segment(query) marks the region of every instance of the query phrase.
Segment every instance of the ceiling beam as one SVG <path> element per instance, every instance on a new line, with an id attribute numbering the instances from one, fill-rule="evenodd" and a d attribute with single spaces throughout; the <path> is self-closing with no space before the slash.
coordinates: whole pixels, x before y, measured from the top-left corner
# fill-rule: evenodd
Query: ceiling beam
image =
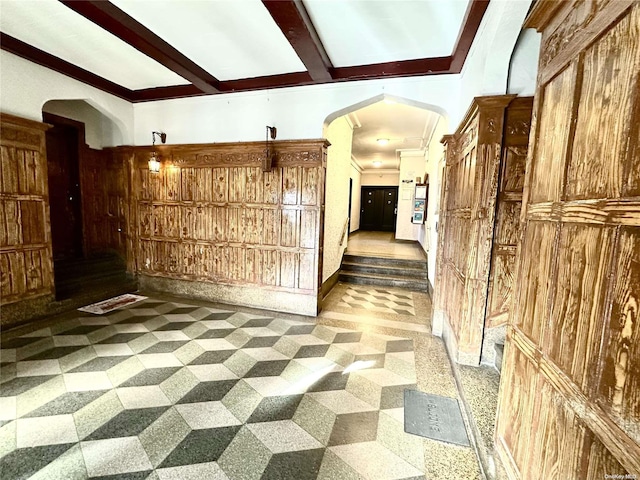
<path id="1" fill-rule="evenodd" d="M 11 53 L 75 79 L 79 81 L 129 101 L 133 101 L 134 95 L 133 91 L 86 70 L 30 45 L 7 34 L 0 32 L 0 49 Z"/>
<path id="2" fill-rule="evenodd" d="M 300 0 L 262 0 L 262 2 L 305 66 L 314 82 L 328 82 L 332 80 L 331 73 L 331 62 L 304 6 Z"/>
<path id="3" fill-rule="evenodd" d="M 451 69 L 452 73 L 460 73 L 480 25 L 482 19 L 489 5 L 489 0 L 472 0 L 469 4 L 463 20 L 461 30 L 455 44 L 454 51 L 452 55 Z"/>
<path id="4" fill-rule="evenodd" d="M 59 0 L 63 4 L 127 43 L 138 50 L 187 80 L 204 93 L 211 94 L 219 93 L 218 80 L 151 31 L 111 3 L 107 1 Z"/>
<path id="5" fill-rule="evenodd" d="M 332 68 L 332 75 L 334 80 L 352 80 L 410 76 L 450 73 L 451 57 L 435 57 L 419 59 L 356 66 Z"/>

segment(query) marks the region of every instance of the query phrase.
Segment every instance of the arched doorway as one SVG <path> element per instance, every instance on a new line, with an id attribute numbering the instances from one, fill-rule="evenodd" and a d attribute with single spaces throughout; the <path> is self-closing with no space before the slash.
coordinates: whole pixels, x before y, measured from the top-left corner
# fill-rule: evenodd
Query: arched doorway
<path id="1" fill-rule="evenodd" d="M 447 132 L 448 124 L 446 113 L 439 107 L 387 94 L 383 94 L 342 109 L 328 116 L 324 125 L 324 135 L 333 146 L 329 147 L 326 180 L 325 231 L 323 258 L 323 289 L 326 293 L 335 284 L 345 251 L 354 250 L 356 242 L 360 253 L 380 253 L 392 244 L 398 249 L 410 249 L 411 245 L 416 247 L 414 258 L 426 259 L 427 251 L 435 272 L 436 221 L 435 200 L 439 194 L 439 185 L 431 185 L 421 204 L 425 209 L 421 217 L 413 218 L 417 185 L 423 185 L 430 179 L 438 179 L 438 164 L 442 156 L 441 136 Z"/>

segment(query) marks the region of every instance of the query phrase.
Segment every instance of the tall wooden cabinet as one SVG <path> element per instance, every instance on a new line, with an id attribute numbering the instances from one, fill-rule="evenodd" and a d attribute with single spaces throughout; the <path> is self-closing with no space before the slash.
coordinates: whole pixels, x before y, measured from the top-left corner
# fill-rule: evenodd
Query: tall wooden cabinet
<path id="1" fill-rule="evenodd" d="M 492 348 L 491 343 L 503 340 L 511 299 L 516 247 L 519 234 L 519 220 L 532 107 L 532 97 L 518 98 L 514 95 L 476 97 L 456 133 L 442 138 L 446 148 L 446 167 L 441 204 L 437 269 L 438 282 L 435 290 L 434 333 L 443 335 L 454 359 L 460 363 L 478 365 Z"/>
<path id="2" fill-rule="evenodd" d="M 519 264 L 501 384 L 496 438 L 497 449 L 511 477 L 529 479 L 577 479 L 636 478 L 625 474 L 640 475 L 640 1 L 602 0 L 540 1 L 535 5 L 526 24 L 542 32 L 542 40 L 532 134 L 526 171 Z"/>

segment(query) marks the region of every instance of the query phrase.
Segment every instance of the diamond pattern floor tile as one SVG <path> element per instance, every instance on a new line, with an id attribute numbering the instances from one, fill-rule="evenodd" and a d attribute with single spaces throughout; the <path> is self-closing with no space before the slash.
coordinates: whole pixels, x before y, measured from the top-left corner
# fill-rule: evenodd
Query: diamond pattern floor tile
<path id="1" fill-rule="evenodd" d="M 423 473 L 419 446 L 401 430 L 403 390 L 415 387 L 414 340 L 315 324 L 311 321 L 251 314 L 150 299 L 102 316 L 82 316 L 28 335 L 2 341 L 4 359 L 2 369 L 0 434 L 0 469 L 6 478 L 26 478 L 39 472 L 40 478 L 80 478 L 157 479 L 246 479 L 287 480 L 366 478 L 392 479 L 419 478 Z M 375 302 L 413 305 L 410 295 L 403 299 L 397 291 L 376 291 L 356 293 L 356 297 L 370 295 Z"/>

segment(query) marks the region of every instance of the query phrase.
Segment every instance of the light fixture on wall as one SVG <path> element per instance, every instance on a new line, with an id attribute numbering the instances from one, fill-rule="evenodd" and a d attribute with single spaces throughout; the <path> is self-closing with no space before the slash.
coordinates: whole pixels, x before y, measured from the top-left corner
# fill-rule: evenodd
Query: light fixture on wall
<path id="1" fill-rule="evenodd" d="M 390 140 L 387 138 L 379 138 L 375 141 L 381 146 L 387 146 Z"/>
<path id="2" fill-rule="evenodd" d="M 275 150 L 270 148 L 269 137 L 272 141 L 276 139 L 277 131 L 277 127 L 266 126 L 266 143 L 265 158 L 263 162 L 263 172 L 270 172 L 272 168 L 275 157 Z"/>
<path id="3" fill-rule="evenodd" d="M 150 158 L 148 162 L 148 168 L 151 173 L 159 173 L 160 169 L 160 165 L 159 156 L 155 150 L 152 153 Z M 158 132 L 152 131 L 152 146 L 155 146 L 156 135 L 159 137 L 162 144 L 166 143 L 166 133 L 162 132 Z"/>

